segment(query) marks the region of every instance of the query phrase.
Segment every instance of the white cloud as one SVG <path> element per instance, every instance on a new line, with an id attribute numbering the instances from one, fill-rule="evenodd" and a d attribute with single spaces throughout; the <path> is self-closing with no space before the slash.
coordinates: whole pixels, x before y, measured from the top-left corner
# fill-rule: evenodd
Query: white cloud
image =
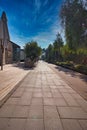
<path id="1" fill-rule="evenodd" d="M 25 44 L 26 43 L 32 40 L 33 40 L 37 41 L 42 48 L 47 48 L 48 45 L 52 43 L 53 43 L 56 38 L 57 33 L 60 32 L 64 40 L 64 33 L 59 23 L 58 24 L 58 20 L 56 20 L 56 22 L 47 30 L 43 31 L 43 29 L 40 33 L 39 31 L 37 35 L 28 37 L 29 36 L 24 36 L 24 35 L 22 32 L 19 36 L 18 31 L 16 34 L 15 31 L 13 35 L 11 32 L 11 40 L 16 43 L 19 44 L 23 49 L 23 47 Z"/>

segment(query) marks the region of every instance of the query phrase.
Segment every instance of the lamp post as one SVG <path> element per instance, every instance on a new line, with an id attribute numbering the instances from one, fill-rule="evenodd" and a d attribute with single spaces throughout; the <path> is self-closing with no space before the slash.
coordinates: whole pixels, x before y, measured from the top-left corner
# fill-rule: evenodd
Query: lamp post
<path id="1" fill-rule="evenodd" d="M 3 23 L 1 19 L 0 20 L 0 42 L 1 54 L 1 70 L 3 70 L 3 59 L 4 49 L 4 45 L 3 38 L 4 40 L 3 31 Z"/>

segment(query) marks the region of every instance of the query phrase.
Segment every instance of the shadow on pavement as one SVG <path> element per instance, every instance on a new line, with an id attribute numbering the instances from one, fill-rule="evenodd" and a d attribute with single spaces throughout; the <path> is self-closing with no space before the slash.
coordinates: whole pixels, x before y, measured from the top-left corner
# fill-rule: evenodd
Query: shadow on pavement
<path id="1" fill-rule="evenodd" d="M 73 77 L 78 77 L 84 81 L 87 82 L 87 75 L 79 73 L 75 71 L 65 68 L 58 66 L 54 67 L 59 71 L 61 71 L 72 76 Z"/>
<path id="2" fill-rule="evenodd" d="M 13 67 L 17 67 L 21 69 L 28 70 L 32 70 L 36 67 L 35 66 L 31 68 L 28 68 L 24 66 L 24 62 L 19 62 L 21 63 L 16 63 L 12 64 Z"/>

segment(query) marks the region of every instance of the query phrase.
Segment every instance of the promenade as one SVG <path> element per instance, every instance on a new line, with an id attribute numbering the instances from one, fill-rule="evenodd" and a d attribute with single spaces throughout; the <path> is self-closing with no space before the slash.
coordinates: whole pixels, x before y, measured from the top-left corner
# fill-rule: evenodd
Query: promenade
<path id="1" fill-rule="evenodd" d="M 18 83 L 22 82 L 20 81 L 24 79 L 23 78 L 29 73 L 29 70 L 26 70 L 24 69 L 22 64 L 6 64 L 8 65 L 4 65 L 4 68 L 2 72 L 0 69 L 0 107 L 2 104 L 9 96 L 14 90 L 18 84 Z"/>
<path id="2" fill-rule="evenodd" d="M 39 62 L 36 68 L 35 68 L 31 70 L 24 70 L 23 68 L 15 67 L 17 68 L 12 67 L 12 68 L 17 69 L 17 71 L 15 71 L 15 76 L 13 73 L 13 69 L 9 72 L 9 71 L 5 69 L 4 72 L 0 72 L 0 83 L 2 82 L 4 85 L 0 85 L 0 91 L 4 90 L 4 86 L 6 86 L 7 83 L 10 82 L 9 85 L 15 85 L 15 80 L 17 84 L 18 83 L 18 81 L 21 82 L 17 85 L 16 89 L 17 88 L 9 98 L 2 106 L 0 109 L 0 130 L 87 130 L 87 101 L 85 100 L 75 91 L 54 71 L 51 69 L 47 63 L 40 61 Z M 7 67 L 7 68 L 11 68 L 11 67 Z M 10 74 L 10 76 L 7 75 Z"/>

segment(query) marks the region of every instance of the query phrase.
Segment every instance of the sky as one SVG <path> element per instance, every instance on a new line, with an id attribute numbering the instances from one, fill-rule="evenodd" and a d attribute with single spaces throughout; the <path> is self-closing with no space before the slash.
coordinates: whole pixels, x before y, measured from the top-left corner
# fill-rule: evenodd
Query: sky
<path id="1" fill-rule="evenodd" d="M 32 41 L 33 40 L 38 42 L 39 46 L 43 47 L 41 48 L 46 48 L 48 45 L 54 43 L 52 42 L 56 39 L 56 35 L 59 31 L 63 37 L 63 29 L 61 28 L 59 14 L 60 10 L 63 0 L 0 0 L 0 17 L 2 13 L 2 11 L 5 11 L 7 16 L 8 22 L 8 27 L 10 36 L 10 40 L 21 46 L 23 48 L 24 45 L 30 41 Z"/>

